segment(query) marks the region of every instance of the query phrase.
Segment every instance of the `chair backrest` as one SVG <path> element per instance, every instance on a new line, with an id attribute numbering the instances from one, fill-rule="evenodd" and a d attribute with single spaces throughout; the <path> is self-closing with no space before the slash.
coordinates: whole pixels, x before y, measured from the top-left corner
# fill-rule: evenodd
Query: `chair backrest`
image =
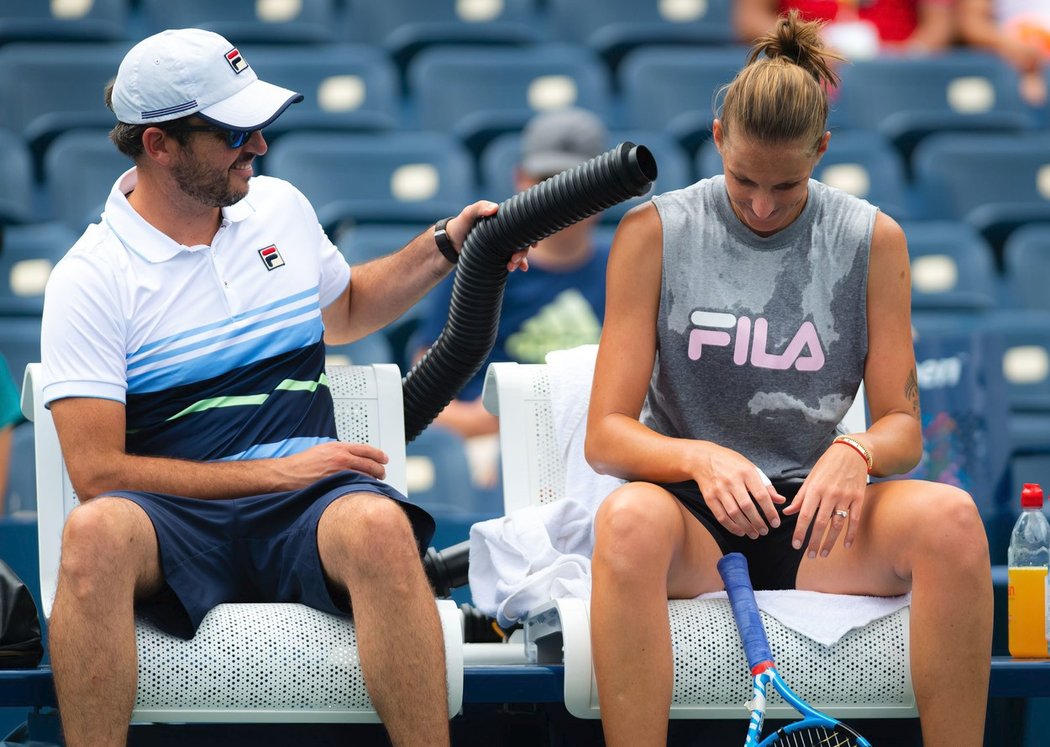
<path id="1" fill-rule="evenodd" d="M 44 159 L 44 176 L 53 219 L 60 221 L 77 232 L 98 221 L 113 184 L 119 176 L 133 165 L 126 155 L 121 154 L 107 137 L 107 131 L 102 129 L 84 129 L 65 132 L 54 139 L 47 148 Z"/>
<path id="2" fill-rule="evenodd" d="M 462 145 L 445 133 L 400 131 L 377 134 L 293 133 L 278 139 L 265 157 L 264 170 L 270 175 L 286 179 L 299 188 L 314 205 L 322 225 L 332 228 L 341 222 L 431 222 L 446 215 L 454 215 L 475 197 L 473 161 Z"/>
<path id="3" fill-rule="evenodd" d="M 737 46 L 715 47 L 668 47 L 655 45 L 639 48 L 627 54 L 619 65 L 616 75 L 623 98 L 625 123 L 630 127 L 642 129 L 661 129 L 676 137 L 691 154 L 703 142 L 709 139 L 717 95 L 721 87 L 731 82 L 746 60 L 747 48 Z"/>
<path id="4" fill-rule="evenodd" d="M 19 134 L 5 129 L 0 129 L 0 163 L 5 164 L 0 171 L 0 224 L 29 222 L 32 218 L 34 212 L 32 198 L 35 187 L 32 159 L 28 148 Z"/>
<path id="5" fill-rule="evenodd" d="M 988 317 L 979 327 L 995 336 L 1003 344 L 1002 372 L 1006 382 L 1008 399 L 1011 412 L 1050 413 L 1050 312 L 1010 310 Z"/>
<path id="6" fill-rule="evenodd" d="M 512 362 L 500 362 L 489 364 L 482 397 L 485 408 L 499 417 L 500 449 L 502 454 L 516 456 L 502 459 L 502 475 L 504 490 L 504 507 L 507 514 L 524 507 L 547 504 L 561 499 L 565 493 L 566 475 L 565 460 L 558 446 L 551 400 L 551 387 L 547 364 L 520 364 Z M 863 385 L 841 424 L 847 433 L 864 430 L 866 421 Z"/>
<path id="7" fill-rule="evenodd" d="M 1014 132 L 1032 128 L 1036 125 L 1032 113 L 1020 98 L 1017 72 L 1004 60 L 995 55 L 967 49 L 934 56 L 902 56 L 887 55 L 856 61 L 840 66 L 841 82 L 836 99 L 832 102 L 831 123 L 839 127 L 876 129 L 888 136 L 905 155 L 923 138 L 932 133 L 948 130 L 993 130 Z"/>
<path id="8" fill-rule="evenodd" d="M 386 481 L 402 493 L 406 492 L 405 439 L 401 375 L 396 365 L 382 364 L 370 366 L 330 367 L 327 371 L 331 393 L 334 401 L 337 433 L 340 440 L 355 443 L 369 443 L 385 451 L 389 458 L 386 468 Z M 56 430 L 49 410 L 43 403 L 41 365 L 33 363 L 26 368 L 22 394 L 22 412 L 34 425 L 36 450 L 37 500 L 41 602 L 45 616 L 49 616 L 56 586 L 62 527 L 68 514 L 76 505 L 77 499 L 64 464 Z"/>
<path id="9" fill-rule="evenodd" d="M 463 2 L 455 0 L 349 0 L 343 22 L 345 37 L 375 44 L 383 49 L 403 68 L 419 50 L 435 45 L 466 44 L 530 44 L 541 40 L 541 28 L 534 0 L 502 0 L 498 2 Z"/>
<path id="10" fill-rule="evenodd" d="M 972 226 L 961 221 L 915 221 L 901 223 L 907 238 L 912 280 L 912 308 L 916 311 L 932 310 L 941 311 L 988 311 L 997 307 L 999 296 L 999 275 L 991 247 L 981 234 Z"/>
<path id="11" fill-rule="evenodd" d="M 213 31 L 222 35 L 235 45 L 246 44 L 250 42 L 313 43 L 331 41 L 334 37 L 336 14 L 335 0 L 297 0 L 293 2 L 253 2 L 244 0 L 232 2 L 214 2 L 210 0 L 141 0 L 142 21 L 148 33 L 152 34 L 166 29 L 194 27 Z"/>
<path id="12" fill-rule="evenodd" d="M 610 76 L 599 60 L 584 48 L 566 44 L 540 44 L 526 47 L 464 45 L 453 47 L 437 47 L 423 50 L 410 63 L 407 73 L 408 94 L 414 110 L 415 123 L 422 129 L 451 132 L 477 153 L 493 137 L 508 131 L 520 130 L 535 113 L 572 106 L 588 109 L 607 121 L 611 110 Z"/>
<path id="13" fill-rule="evenodd" d="M 47 280 L 53 267 L 77 240 L 77 234 L 67 227 L 58 223 L 41 223 L 22 226 L 8 226 L 4 228 L 3 249 L 0 253 L 0 317 L 21 316 L 39 317 L 42 313 L 44 292 Z"/>
<path id="14" fill-rule="evenodd" d="M 400 123 L 400 85 L 397 70 L 386 54 L 370 44 L 341 44 L 241 46 L 239 51 L 264 80 L 304 94 L 304 100 L 291 106 L 264 131 L 270 142 L 284 133 L 303 130 L 376 131 L 395 129 Z"/>
<path id="15" fill-rule="evenodd" d="M 1020 227 L 1007 238 L 1003 247 L 1004 277 L 1006 285 L 1005 302 L 1009 305 L 1025 309 L 1050 311 L 1050 223 L 1039 223 Z"/>
<path id="16" fill-rule="evenodd" d="M 110 128 L 113 123 L 113 115 L 104 104 L 103 93 L 105 85 L 115 77 L 119 65 L 131 42 L 73 44 L 45 43 L 13 43 L 0 47 L 0 99 L 5 103 L 0 109 L 0 126 L 19 134 L 35 152 L 41 152 L 46 143 L 57 134 L 78 127 Z"/>
<path id="17" fill-rule="evenodd" d="M 615 65 L 625 52 L 637 46 L 646 44 L 659 45 L 724 45 L 736 40 L 731 21 L 732 0 L 709 0 L 705 2 L 660 2 L 655 0 L 548 0 L 554 35 L 563 40 L 587 45 L 602 55 L 610 64 Z"/>
<path id="18" fill-rule="evenodd" d="M 32 515 L 36 510 L 36 484 L 34 466 L 34 427 L 32 423 L 23 422 L 13 427 L 10 466 L 6 494 L 3 503 L 3 510 L 0 515 Z"/>
<path id="19" fill-rule="evenodd" d="M 15 41 L 113 41 L 127 38 L 127 23 L 131 0 L 93 0 L 89 2 L 42 2 L 38 0 L 5 0 L 0 25 L 0 44 Z"/>

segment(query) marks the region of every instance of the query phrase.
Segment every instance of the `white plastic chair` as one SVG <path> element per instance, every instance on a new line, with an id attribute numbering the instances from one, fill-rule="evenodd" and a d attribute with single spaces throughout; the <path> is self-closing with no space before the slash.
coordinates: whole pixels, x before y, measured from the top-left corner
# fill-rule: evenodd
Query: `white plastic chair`
<path id="1" fill-rule="evenodd" d="M 171 636 L 140 620 L 136 624 L 138 659 L 138 688 L 132 720 L 138 722 L 380 722 L 364 685 L 352 620 L 323 613 L 300 604 L 276 603 L 272 604 L 221 604 L 208 613 L 193 639 L 187 641 Z M 386 481 L 404 493 L 406 486 L 405 440 L 401 376 L 395 364 L 329 367 L 327 372 L 335 406 L 337 430 L 340 440 L 377 445 L 389 455 Z M 45 617 L 50 617 L 57 579 L 62 526 L 77 500 L 66 471 L 50 411 L 43 406 L 40 363 L 26 367 L 21 410 L 35 425 L 38 522 L 41 600 Z M 450 718 L 460 712 L 463 700 L 463 615 L 452 600 L 436 600 L 444 635 Z"/>
<path id="2" fill-rule="evenodd" d="M 811 640 L 762 613 L 778 666 L 793 688 L 816 707 L 841 718 L 911 718 L 917 715 L 909 664 L 908 607 L 847 634 L 831 648 Z M 494 363 L 488 369 L 483 397 L 486 409 L 499 416 L 505 512 L 561 499 L 567 473 L 556 440 L 547 365 L 539 364 Z M 742 697 L 749 692 L 750 677 L 728 601 L 719 599 L 669 601 L 669 609 L 675 665 L 671 718 L 736 718 L 743 712 Z M 565 708 L 579 719 L 601 717 L 591 658 L 589 600 L 559 599 L 534 610 L 524 624 L 526 653 L 534 663 L 564 663 Z M 851 431 L 862 430 L 866 419 L 862 391 L 842 423 Z M 773 693 L 767 714 L 773 718 L 791 716 L 795 711 Z"/>

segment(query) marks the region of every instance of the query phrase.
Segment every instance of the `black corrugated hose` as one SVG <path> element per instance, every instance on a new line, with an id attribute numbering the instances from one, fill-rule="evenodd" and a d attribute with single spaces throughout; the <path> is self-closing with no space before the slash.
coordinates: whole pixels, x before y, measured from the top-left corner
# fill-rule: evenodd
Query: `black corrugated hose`
<path id="1" fill-rule="evenodd" d="M 480 219 L 467 235 L 456 271 L 448 319 L 436 342 L 403 378 L 406 441 L 411 441 L 422 432 L 478 371 L 495 345 L 509 258 L 515 253 L 552 234 L 618 203 L 647 192 L 658 174 L 655 159 L 646 147 L 625 141 L 609 151 L 530 188 L 501 203 L 494 215 Z"/>
<path id="2" fill-rule="evenodd" d="M 605 153 L 534 186 L 501 203 L 495 215 L 480 219 L 466 237 L 456 272 L 448 319 L 436 342 L 403 379 L 406 441 L 412 441 L 461 390 L 482 366 L 494 346 L 508 271 L 506 266 L 512 254 L 564 228 L 616 204 L 648 192 L 658 173 L 655 159 L 645 146 L 624 142 Z M 469 541 L 438 551 L 431 547 L 423 561 L 437 596 L 448 596 L 452 590 L 468 583 Z"/>

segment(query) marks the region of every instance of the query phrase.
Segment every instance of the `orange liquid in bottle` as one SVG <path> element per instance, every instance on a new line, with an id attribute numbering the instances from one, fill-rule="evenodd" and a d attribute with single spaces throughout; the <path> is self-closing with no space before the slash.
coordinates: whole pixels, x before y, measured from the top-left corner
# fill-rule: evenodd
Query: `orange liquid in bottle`
<path id="1" fill-rule="evenodd" d="M 1010 654 L 1017 658 L 1048 658 L 1047 624 L 1046 619 L 1046 597 L 1047 569 L 1035 567 L 1010 567 L 1008 571 L 1008 637 Z"/>

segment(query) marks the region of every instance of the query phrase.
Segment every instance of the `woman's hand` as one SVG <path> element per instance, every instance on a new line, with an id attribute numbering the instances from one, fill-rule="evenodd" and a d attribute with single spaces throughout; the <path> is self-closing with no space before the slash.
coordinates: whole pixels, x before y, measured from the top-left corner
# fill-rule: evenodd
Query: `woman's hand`
<path id="1" fill-rule="evenodd" d="M 696 481 L 705 502 L 719 523 L 738 536 L 747 536 L 753 540 L 768 533 L 769 527 L 779 527 L 780 519 L 774 503 L 783 503 L 787 500 L 777 492 L 757 466 L 737 452 L 715 444 L 704 443 L 694 471 Z"/>
<path id="2" fill-rule="evenodd" d="M 806 552 L 809 557 L 827 557 L 845 527 L 843 547 L 847 549 L 853 545 L 862 517 L 867 484 L 867 470 L 864 458 L 847 445 L 833 443 L 819 459 L 790 504 L 784 508 L 784 515 L 798 514 L 792 542 L 794 549 L 801 549 L 808 529 L 812 524 L 812 530 Z"/>

